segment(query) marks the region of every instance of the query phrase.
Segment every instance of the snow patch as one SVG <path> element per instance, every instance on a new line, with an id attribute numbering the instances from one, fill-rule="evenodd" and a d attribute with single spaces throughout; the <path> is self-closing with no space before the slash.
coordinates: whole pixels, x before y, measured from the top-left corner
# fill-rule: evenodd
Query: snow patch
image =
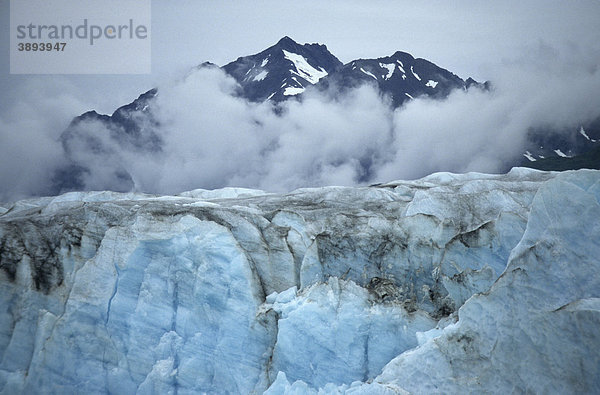
<path id="1" fill-rule="evenodd" d="M 296 77 L 292 77 L 293 80 L 299 85 L 301 86 L 299 87 L 303 87 L 302 83 L 299 81 L 298 81 Z"/>
<path id="2" fill-rule="evenodd" d="M 265 67 L 268 64 L 269 60 L 270 59 L 266 58 L 262 61 L 261 66 L 261 67 Z"/>
<path id="3" fill-rule="evenodd" d="M 226 187 L 219 189 L 211 190 L 201 189 L 197 189 L 180 193 L 178 196 L 197 199 L 225 199 L 240 198 L 260 196 L 268 195 L 268 193 L 262 190 L 253 189 L 237 187 Z"/>
<path id="4" fill-rule="evenodd" d="M 318 70 L 309 64 L 307 60 L 301 55 L 282 50 L 286 59 L 290 60 L 294 65 L 300 76 L 305 79 L 312 84 L 316 83 L 322 78 L 329 74 L 322 68 Z"/>
<path id="5" fill-rule="evenodd" d="M 565 154 L 559 149 L 555 149 L 554 151 L 558 156 L 566 158 L 571 157 Z"/>
<path id="6" fill-rule="evenodd" d="M 436 88 L 436 87 L 438 83 L 437 81 L 429 80 L 428 81 L 426 84 L 427 87 Z"/>
<path id="7" fill-rule="evenodd" d="M 379 63 L 379 65 L 383 68 L 387 69 L 388 71 L 384 78 L 387 80 L 392 76 L 395 70 L 396 65 L 394 64 L 389 64 Z"/>
<path id="8" fill-rule="evenodd" d="M 284 89 L 283 95 L 287 96 L 291 96 L 299 94 L 303 92 L 304 92 L 305 88 L 291 87 L 286 87 L 285 91 Z"/>
<path id="9" fill-rule="evenodd" d="M 253 78 L 253 81 L 260 81 L 264 80 L 264 78 L 268 75 L 268 71 L 264 70 L 263 70 Z"/>
<path id="10" fill-rule="evenodd" d="M 362 68 L 360 68 L 361 71 L 367 75 L 370 76 L 376 80 L 377 80 L 377 77 L 373 74 L 368 71 L 367 71 Z"/>
<path id="11" fill-rule="evenodd" d="M 579 133 L 589 141 L 593 142 L 597 142 L 597 140 L 596 139 L 592 139 L 588 136 L 583 127 L 581 127 L 579 131 Z"/>
<path id="12" fill-rule="evenodd" d="M 414 96 L 413 98 L 410 94 L 406 93 L 404 94 L 411 99 L 415 100 L 414 99 Z"/>
<path id="13" fill-rule="evenodd" d="M 399 65 L 398 67 L 399 69 L 402 73 L 406 73 L 403 67 L 404 67 L 403 64 L 400 60 L 397 60 L 397 62 Z"/>
<path id="14" fill-rule="evenodd" d="M 527 152 L 523 154 L 529 161 L 533 162 L 537 161 L 536 160 L 529 151 L 525 151 Z"/>
<path id="15" fill-rule="evenodd" d="M 411 66 L 411 72 L 416 79 L 420 81 L 421 81 L 421 79 L 419 75 L 415 72 L 414 73 L 413 66 Z"/>

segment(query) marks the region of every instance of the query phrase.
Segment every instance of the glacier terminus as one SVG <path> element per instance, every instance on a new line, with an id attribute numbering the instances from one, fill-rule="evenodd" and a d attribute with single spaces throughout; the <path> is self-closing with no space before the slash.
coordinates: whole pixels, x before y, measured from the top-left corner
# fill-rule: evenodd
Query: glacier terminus
<path id="1" fill-rule="evenodd" d="M 196 190 L 173 196 L 107 192 L 73 192 L 54 197 L 31 199 L 0 205 L 0 393 L 180 394 L 207 393 L 329 394 L 478 393 L 600 393 L 600 171 L 582 170 L 558 173 L 515 168 L 505 175 L 436 173 L 415 181 L 396 181 L 368 187 L 328 187 L 301 189 L 281 194 L 238 188 Z"/>

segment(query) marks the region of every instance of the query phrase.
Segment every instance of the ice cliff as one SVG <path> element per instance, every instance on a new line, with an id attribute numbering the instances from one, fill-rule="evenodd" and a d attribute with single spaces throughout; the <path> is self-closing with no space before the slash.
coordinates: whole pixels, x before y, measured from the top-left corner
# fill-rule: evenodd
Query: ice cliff
<path id="1" fill-rule="evenodd" d="M 304 189 L 281 195 L 243 189 L 197 190 L 170 197 L 102 192 L 75 193 L 0 205 L 0 392 L 5 393 L 270 393 L 462 393 L 469 392 L 600 393 L 600 171 L 548 173 L 516 168 L 506 175 L 437 173 L 417 181 L 398 181 L 370 187 Z"/>

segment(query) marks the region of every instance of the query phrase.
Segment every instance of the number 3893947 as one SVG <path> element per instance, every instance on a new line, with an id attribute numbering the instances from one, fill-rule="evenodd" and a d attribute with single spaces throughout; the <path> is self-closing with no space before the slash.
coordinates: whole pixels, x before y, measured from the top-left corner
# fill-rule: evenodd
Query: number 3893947
<path id="1" fill-rule="evenodd" d="M 61 42 L 53 43 L 37 43 L 18 43 L 17 46 L 18 51 L 36 51 L 40 52 L 47 51 L 45 52 L 56 51 L 64 51 L 65 47 L 66 47 L 66 43 L 59 43 Z"/>

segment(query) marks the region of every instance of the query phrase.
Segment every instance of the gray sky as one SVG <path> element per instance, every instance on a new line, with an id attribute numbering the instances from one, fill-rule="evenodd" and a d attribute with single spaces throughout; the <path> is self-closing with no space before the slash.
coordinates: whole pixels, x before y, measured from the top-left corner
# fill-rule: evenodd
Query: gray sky
<path id="1" fill-rule="evenodd" d="M 152 75 L 50 76 L 9 76 L 8 40 L 2 40 L 0 49 L 4 55 L 0 70 L 0 82 L 3 94 L 0 100 L 0 109 L 5 109 L 19 94 L 19 90 L 29 81 L 43 79 L 47 85 L 59 80 L 58 85 L 68 85 L 83 106 L 89 105 L 101 112 L 112 112 L 115 108 L 132 100 L 141 92 L 183 73 L 192 66 L 207 60 L 222 65 L 239 57 L 255 53 L 273 44 L 286 34 L 299 42 L 322 42 L 344 63 L 354 59 L 387 56 L 399 49 L 432 61 L 464 78 L 471 76 L 479 80 L 493 79 L 499 66 L 520 56 L 527 48 L 540 42 L 558 46 L 598 47 L 600 40 L 600 0 L 565 1 L 545 0 L 523 1 L 486 1 L 482 0 L 438 1 L 331 0 L 287 1 L 276 0 L 242 1 L 187 0 L 169 1 L 153 0 L 152 5 Z M 3 36 L 8 37 L 9 15 L 9 0 L 0 0 Z"/>

